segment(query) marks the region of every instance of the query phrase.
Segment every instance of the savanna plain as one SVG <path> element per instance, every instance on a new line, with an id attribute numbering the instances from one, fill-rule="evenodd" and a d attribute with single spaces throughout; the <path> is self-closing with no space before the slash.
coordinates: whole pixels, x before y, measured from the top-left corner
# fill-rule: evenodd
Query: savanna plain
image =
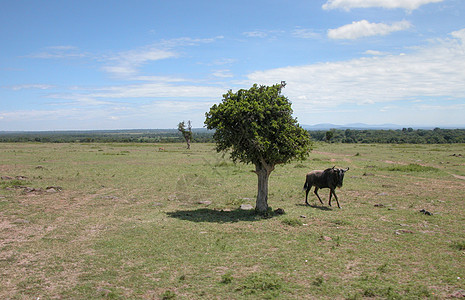
<path id="1" fill-rule="evenodd" d="M 329 299 L 409 299 L 461 297 L 465 295 L 465 144 L 429 145 L 357 144 L 338 144 L 316 143 L 307 160 L 277 166 L 270 177 L 268 202 L 273 209 L 282 208 L 286 214 L 271 214 L 266 218 L 257 216 L 251 211 L 238 209 L 243 204 L 255 204 L 257 181 L 252 165 L 234 164 L 225 156 L 215 151 L 213 144 L 193 144 L 191 150 L 186 150 L 184 144 L 146 144 L 74 143 L 52 144 L 26 143 L 1 143 L 0 151 L 0 299 Z M 312 192 L 308 195 L 311 206 L 305 206 L 303 188 L 306 172 L 334 166 L 348 168 L 342 189 L 336 190 L 342 209 L 328 206 L 329 189 L 320 190 L 323 206 Z"/>

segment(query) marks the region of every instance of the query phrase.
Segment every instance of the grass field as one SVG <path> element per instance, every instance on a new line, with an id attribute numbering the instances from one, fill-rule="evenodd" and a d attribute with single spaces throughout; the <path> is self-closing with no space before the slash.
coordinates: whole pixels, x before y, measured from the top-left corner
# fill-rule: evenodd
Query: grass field
<path id="1" fill-rule="evenodd" d="M 257 217 L 251 212 L 237 209 L 242 204 L 254 204 L 258 181 L 251 165 L 234 164 L 214 151 L 212 144 L 193 144 L 189 151 L 181 144 L 0 144 L 0 299 L 270 299 L 304 299 L 323 298 L 330 299 L 387 298 L 393 299 L 446 298 L 465 294 L 465 162 L 465 145 L 394 145 L 316 144 L 308 160 L 277 167 L 270 177 L 269 206 L 284 209 L 286 213 L 268 218 Z M 311 207 L 304 206 L 303 186 L 306 172 L 334 166 L 351 168 L 346 174 L 343 188 L 336 190 L 342 209 L 327 207 L 329 190 L 320 190 L 326 206 L 321 206 L 313 193 L 309 194 Z"/>

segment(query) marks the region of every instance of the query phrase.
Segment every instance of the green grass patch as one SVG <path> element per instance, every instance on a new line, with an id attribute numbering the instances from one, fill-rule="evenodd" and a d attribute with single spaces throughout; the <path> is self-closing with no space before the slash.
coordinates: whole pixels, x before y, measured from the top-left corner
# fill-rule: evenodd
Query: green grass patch
<path id="1" fill-rule="evenodd" d="M 262 298 L 274 298 L 279 296 L 281 292 L 285 291 L 287 289 L 285 287 L 286 285 L 282 278 L 274 274 L 268 273 L 254 273 L 244 278 L 242 285 L 238 289 L 247 295 L 251 295 L 262 294 Z"/>
<path id="2" fill-rule="evenodd" d="M 30 185 L 30 183 L 29 181 L 13 179 L 14 180 L 1 180 L 0 183 L 0 189 L 11 188 L 19 186 L 25 186 Z"/>
<path id="3" fill-rule="evenodd" d="M 298 226 L 302 226 L 303 224 L 303 223 L 300 219 L 296 218 L 288 217 L 284 217 L 281 222 L 286 225 L 292 226 L 294 227 Z"/>
<path id="4" fill-rule="evenodd" d="M 397 165 L 389 167 L 386 167 L 386 170 L 390 171 L 403 172 L 419 172 L 417 173 L 424 172 L 437 172 L 440 170 L 437 168 L 429 166 L 425 166 L 417 164 L 409 164 L 407 165 Z"/>

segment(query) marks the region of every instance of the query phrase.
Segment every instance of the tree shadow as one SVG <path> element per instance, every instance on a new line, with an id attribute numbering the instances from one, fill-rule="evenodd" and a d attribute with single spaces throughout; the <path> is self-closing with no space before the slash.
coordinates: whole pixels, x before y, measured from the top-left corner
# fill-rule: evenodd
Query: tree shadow
<path id="1" fill-rule="evenodd" d="M 238 209 L 229 211 L 217 210 L 205 208 L 200 208 L 195 210 L 180 210 L 172 212 L 168 212 L 167 214 L 169 217 L 195 222 L 227 223 L 234 223 L 242 221 L 256 221 L 263 220 L 263 218 L 255 213 L 255 211 L 251 210 L 244 210 Z"/>
<path id="2" fill-rule="evenodd" d="M 313 208 L 325 211 L 333 211 L 333 208 L 325 206 L 313 205 L 300 204 L 296 204 L 296 206 L 301 206 Z"/>

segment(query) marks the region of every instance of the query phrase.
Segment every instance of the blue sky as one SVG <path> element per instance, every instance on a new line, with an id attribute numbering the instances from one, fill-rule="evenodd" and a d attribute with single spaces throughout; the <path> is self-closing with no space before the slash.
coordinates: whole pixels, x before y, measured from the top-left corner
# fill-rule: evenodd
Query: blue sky
<path id="1" fill-rule="evenodd" d="M 295 116 L 301 124 L 331 123 L 336 124 L 362 123 L 375 124 L 392 123 L 411 126 L 465 126 L 465 1 L 461 0 L 237 0 L 233 1 L 213 0 L 104 1 L 88 0 L 71 1 L 63 0 L 50 1 L 0 0 L 0 130 L 75 130 L 100 129 L 175 128 L 180 121 L 192 119 L 194 127 L 203 127 L 206 112 L 214 104 L 220 102 L 225 91 L 251 87 L 255 83 L 269 85 L 284 81 L 288 83 L 282 93 L 292 101 Z"/>

